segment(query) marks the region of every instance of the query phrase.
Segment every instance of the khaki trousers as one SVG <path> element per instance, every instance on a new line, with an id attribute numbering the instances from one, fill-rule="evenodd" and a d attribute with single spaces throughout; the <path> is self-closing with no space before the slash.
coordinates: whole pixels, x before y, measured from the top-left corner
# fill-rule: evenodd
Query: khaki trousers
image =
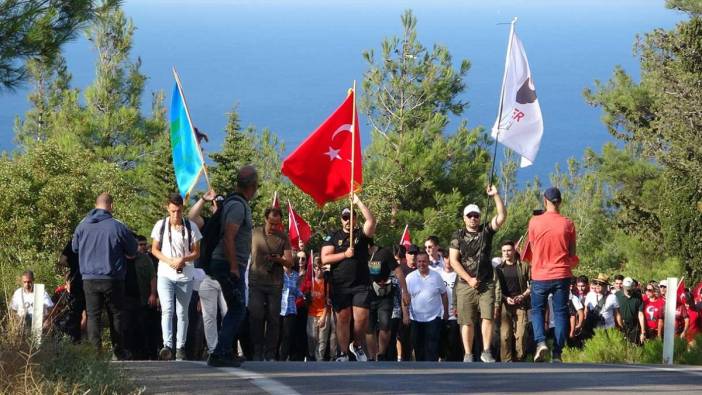
<path id="1" fill-rule="evenodd" d="M 526 347 L 525 340 L 525 336 L 527 321 L 527 311 L 524 307 L 520 306 L 509 305 L 503 301 L 501 312 L 500 335 L 500 344 L 501 362 L 520 361 L 524 360 Z M 514 352 L 516 349 L 516 358 L 514 358 Z"/>

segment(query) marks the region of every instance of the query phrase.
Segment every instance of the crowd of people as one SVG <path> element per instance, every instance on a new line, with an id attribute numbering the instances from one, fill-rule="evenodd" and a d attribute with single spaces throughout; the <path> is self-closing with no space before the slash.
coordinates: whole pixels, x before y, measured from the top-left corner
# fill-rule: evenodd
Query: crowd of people
<path id="1" fill-rule="evenodd" d="M 642 283 L 617 274 L 611 285 L 608 276 L 574 277 L 573 270 L 578 263 L 574 223 L 560 214 L 561 196 L 558 188 L 548 188 L 543 195 L 544 210 L 530 219 L 525 256 L 521 257 L 513 240 L 500 241 L 501 257 L 491 258 L 493 237 L 507 219 L 507 211 L 494 185 L 485 190 L 497 209 L 494 217 L 485 219 L 479 206 L 470 203 L 463 210 L 464 225 L 443 246 L 436 236 L 427 237 L 422 248 L 416 245 L 375 246 L 376 221 L 370 209 L 354 194 L 352 207 L 339 212 L 339 228 L 325 236 L 320 252 L 311 256 L 300 239 L 293 244 L 283 229 L 281 209 L 274 207 L 265 208 L 263 225 L 255 226 L 249 204 L 258 189 L 257 169 L 247 165 L 238 172 L 235 191 L 224 197 L 209 190 L 185 214 L 183 198 L 177 193 L 167 197 L 166 216 L 155 223 L 149 238 L 134 234 L 112 215 L 113 198 L 106 192 L 97 197 L 95 208 L 79 223 L 59 262 L 68 268 L 67 282 L 56 290 L 54 297 L 44 296 L 45 312 L 56 329 L 78 343 L 85 337 L 99 350 L 102 346 L 102 323 L 108 324 L 114 359 L 207 360 L 210 366 L 238 367 L 244 360 L 263 361 L 409 361 L 518 362 L 532 354 L 535 361 L 542 361 L 551 347 L 551 361 L 559 361 L 564 346 L 581 347 L 597 328 L 619 328 L 632 344 L 663 336 L 665 296 L 679 299 L 675 319 L 675 334 L 692 342 L 700 327 L 702 285 L 691 291 L 666 293 L 666 281 Z M 33 272 L 22 273 L 23 286 L 14 293 L 10 308 L 29 322 L 33 311 Z"/>

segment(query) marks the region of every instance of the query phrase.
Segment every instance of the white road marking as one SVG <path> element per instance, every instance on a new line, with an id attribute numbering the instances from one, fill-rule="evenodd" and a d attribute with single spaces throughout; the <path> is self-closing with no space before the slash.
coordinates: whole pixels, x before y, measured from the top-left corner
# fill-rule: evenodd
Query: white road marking
<path id="1" fill-rule="evenodd" d="M 218 368 L 212 368 L 224 372 L 225 372 L 241 379 L 248 380 L 262 390 L 272 395 L 302 395 L 292 388 L 284 384 L 258 373 L 247 370 L 243 368 L 232 368 L 220 367 Z M 206 366 L 206 362 L 196 361 L 188 361 L 190 362 Z"/>

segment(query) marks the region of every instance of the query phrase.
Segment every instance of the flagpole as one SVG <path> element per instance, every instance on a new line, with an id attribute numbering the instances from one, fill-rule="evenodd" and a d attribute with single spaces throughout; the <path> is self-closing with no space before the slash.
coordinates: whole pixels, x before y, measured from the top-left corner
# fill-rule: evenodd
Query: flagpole
<path id="1" fill-rule="evenodd" d="M 209 179 L 206 163 L 203 156 L 201 147 L 193 128 L 194 126 L 187 104 L 179 76 L 176 70 L 175 66 L 173 66 L 172 70 L 177 84 L 179 88 L 179 93 L 183 102 L 186 114 L 191 127 L 191 132 L 193 135 L 193 137 L 198 145 L 198 153 L 203 164 L 202 171 L 204 174 L 208 189 L 211 189 L 211 185 Z"/>
<path id="2" fill-rule="evenodd" d="M 408 224 L 406 224 L 406 225 L 401 236 L 400 245 L 403 245 L 404 238 L 404 234 L 406 233 L 408 228 Z"/>
<path id="3" fill-rule="evenodd" d="M 352 89 L 353 99 L 352 113 L 351 128 L 352 149 L 351 150 L 351 165 L 350 196 L 350 234 L 349 238 L 350 242 L 350 247 L 353 248 L 353 244 L 354 218 L 353 199 L 355 188 L 354 181 L 355 183 L 355 139 L 356 127 L 355 123 L 356 113 L 356 80 L 354 80 Z"/>
<path id="4" fill-rule="evenodd" d="M 494 174 L 497 150 L 497 144 L 499 137 L 503 110 L 505 89 L 505 85 L 507 74 L 507 70 L 509 63 L 509 58 L 511 51 L 512 41 L 514 33 L 514 29 L 518 18 L 515 16 L 510 24 L 510 31 L 508 41 L 508 43 L 502 82 L 498 111 L 497 128 L 494 145 L 493 155 L 489 179 L 488 186 L 492 185 Z M 488 204 L 489 206 L 489 199 Z"/>
<path id="5" fill-rule="evenodd" d="M 294 226 L 298 236 L 298 240 L 301 240 L 301 236 L 299 231 L 299 227 L 298 226 L 297 221 L 293 214 L 293 208 L 288 198 L 288 204 L 290 221 L 294 222 Z"/>

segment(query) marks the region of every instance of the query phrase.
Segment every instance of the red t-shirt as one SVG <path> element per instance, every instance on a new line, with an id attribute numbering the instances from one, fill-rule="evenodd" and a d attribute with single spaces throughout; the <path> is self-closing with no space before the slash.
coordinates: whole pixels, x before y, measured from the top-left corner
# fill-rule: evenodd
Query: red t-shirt
<path id="1" fill-rule="evenodd" d="M 531 218 L 528 229 L 528 239 L 531 250 L 531 273 L 532 279 L 541 281 L 563 279 L 572 277 L 572 270 L 578 263 L 578 258 L 569 256 L 569 246 L 576 240 L 576 231 L 572 221 L 556 212 L 545 212 L 545 213 Z"/>
<path id="2" fill-rule="evenodd" d="M 644 315 L 645 319 L 646 327 L 651 330 L 657 330 L 658 326 L 658 320 L 663 318 L 664 314 L 665 302 L 662 298 L 659 298 L 654 301 L 649 300 L 644 303 Z"/>

